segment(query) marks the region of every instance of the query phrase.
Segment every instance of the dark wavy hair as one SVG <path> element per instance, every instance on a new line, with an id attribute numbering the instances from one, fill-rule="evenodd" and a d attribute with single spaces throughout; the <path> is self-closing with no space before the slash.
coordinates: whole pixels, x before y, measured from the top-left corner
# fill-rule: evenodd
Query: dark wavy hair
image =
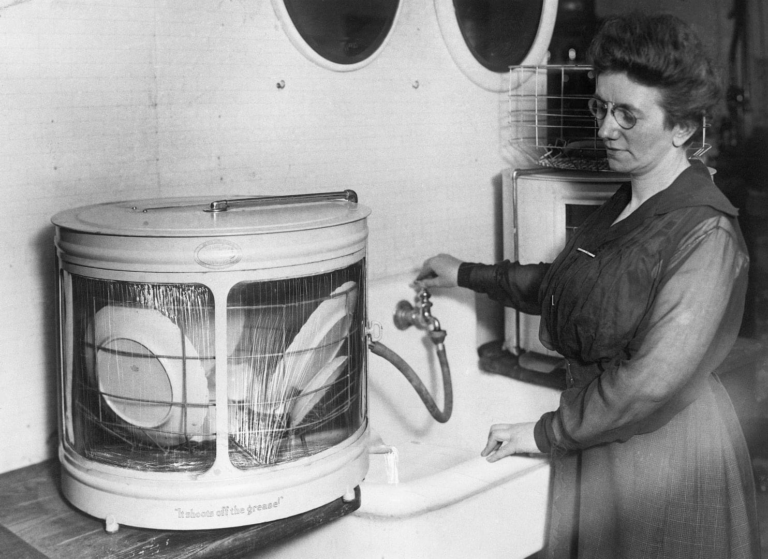
<path id="1" fill-rule="evenodd" d="M 701 42 L 693 29 L 679 18 L 667 14 L 651 15 L 633 13 L 605 19 L 589 48 L 588 56 L 598 75 L 605 73 L 626 73 L 630 79 L 642 85 L 659 89 L 661 93 L 661 106 L 666 115 L 665 125 L 670 128 L 676 125 L 701 126 L 703 117 L 711 117 L 722 95 L 720 80 Z"/>

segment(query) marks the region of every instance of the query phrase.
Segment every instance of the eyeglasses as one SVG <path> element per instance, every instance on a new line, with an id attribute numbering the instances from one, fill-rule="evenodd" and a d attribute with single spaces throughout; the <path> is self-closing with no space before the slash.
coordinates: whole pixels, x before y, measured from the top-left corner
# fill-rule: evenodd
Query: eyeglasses
<path id="1" fill-rule="evenodd" d="M 634 127 L 637 121 L 637 117 L 627 109 L 619 106 L 613 105 L 610 111 L 616 121 L 621 128 L 628 130 Z M 588 102 L 588 107 L 593 116 L 598 120 L 604 120 L 608 114 L 609 108 L 609 103 L 596 98 L 590 98 Z"/>

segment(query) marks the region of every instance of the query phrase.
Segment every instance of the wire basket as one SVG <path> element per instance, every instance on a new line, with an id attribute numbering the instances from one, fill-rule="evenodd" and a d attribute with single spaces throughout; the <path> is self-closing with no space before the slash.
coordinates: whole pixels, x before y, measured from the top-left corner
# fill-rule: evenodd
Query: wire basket
<path id="1" fill-rule="evenodd" d="M 561 169 L 593 171 L 608 171 L 609 167 L 602 140 L 598 136 L 598 124 L 588 107 L 588 101 L 595 93 L 595 73 L 593 67 L 588 65 L 520 65 L 510 67 L 509 80 L 509 116 L 510 144 L 537 165 Z M 708 125 L 705 120 L 702 127 L 701 141 L 692 143 L 688 149 L 689 158 L 698 158 L 711 147 L 706 143 L 706 129 Z"/>

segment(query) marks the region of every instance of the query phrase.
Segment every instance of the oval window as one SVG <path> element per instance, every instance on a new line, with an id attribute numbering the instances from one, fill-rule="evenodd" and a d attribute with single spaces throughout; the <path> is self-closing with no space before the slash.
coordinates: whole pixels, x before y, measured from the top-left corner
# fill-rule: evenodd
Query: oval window
<path id="1" fill-rule="evenodd" d="M 441 32 L 455 62 L 470 79 L 484 88 L 502 92 L 509 85 L 504 76 L 512 65 L 539 64 L 543 62 L 552 35 L 557 9 L 557 0 L 434 0 Z"/>
<path id="2" fill-rule="evenodd" d="M 384 45 L 399 13 L 400 0 L 272 0 L 292 41 L 304 55 L 319 64 L 337 70 L 348 70 L 355 69 L 371 61 Z"/>
<path id="3" fill-rule="evenodd" d="M 495 72 L 507 72 L 510 65 L 519 65 L 531 49 L 537 34 L 543 6 L 543 0 L 454 0 L 455 14 L 463 37 L 470 51 L 478 62 L 488 69 Z"/>

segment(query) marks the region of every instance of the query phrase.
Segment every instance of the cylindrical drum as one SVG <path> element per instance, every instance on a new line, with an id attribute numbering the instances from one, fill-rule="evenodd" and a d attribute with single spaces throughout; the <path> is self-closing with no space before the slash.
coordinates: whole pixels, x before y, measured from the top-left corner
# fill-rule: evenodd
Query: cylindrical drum
<path id="1" fill-rule="evenodd" d="M 120 524 L 161 529 L 208 529 L 266 522 L 301 513 L 353 493 L 367 471 L 366 342 L 366 264 L 368 208 L 359 204 L 353 191 L 331 193 L 257 198 L 233 197 L 155 199 L 92 205 L 58 213 L 52 220 L 56 228 L 60 321 L 59 414 L 63 494 L 78 508 L 115 526 Z"/>

